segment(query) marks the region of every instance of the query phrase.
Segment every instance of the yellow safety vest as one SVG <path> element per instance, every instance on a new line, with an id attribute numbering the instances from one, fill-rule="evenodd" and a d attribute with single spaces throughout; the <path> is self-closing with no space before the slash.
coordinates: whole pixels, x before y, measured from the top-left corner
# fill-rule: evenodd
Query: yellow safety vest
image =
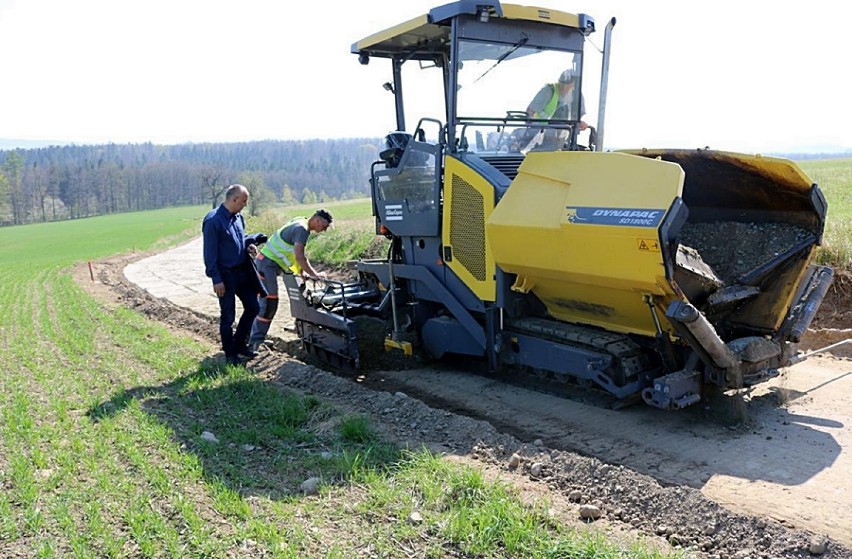
<path id="1" fill-rule="evenodd" d="M 550 99 L 541 112 L 535 112 L 533 115 L 534 118 L 545 119 L 550 119 L 556 111 L 559 101 L 559 88 L 558 83 L 549 84 L 553 91 Z"/>
<path id="2" fill-rule="evenodd" d="M 301 267 L 296 260 L 295 255 L 295 246 L 286 242 L 282 238 L 282 234 L 285 229 L 296 224 L 300 224 L 310 231 L 308 228 L 308 218 L 304 217 L 295 217 L 277 231 L 273 236 L 269 238 L 260 251 L 266 258 L 270 258 L 275 262 L 284 270 L 288 270 L 297 275 L 301 273 Z"/>

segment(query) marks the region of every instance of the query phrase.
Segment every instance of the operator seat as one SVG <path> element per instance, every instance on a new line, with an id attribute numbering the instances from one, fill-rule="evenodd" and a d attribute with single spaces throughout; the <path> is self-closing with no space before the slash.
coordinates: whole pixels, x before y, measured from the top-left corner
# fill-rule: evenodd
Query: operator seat
<path id="1" fill-rule="evenodd" d="M 385 163 L 387 168 L 394 168 L 398 166 L 407 145 L 414 136 L 405 132 L 396 131 L 387 135 L 385 139 L 387 149 L 380 152 L 379 156 Z"/>

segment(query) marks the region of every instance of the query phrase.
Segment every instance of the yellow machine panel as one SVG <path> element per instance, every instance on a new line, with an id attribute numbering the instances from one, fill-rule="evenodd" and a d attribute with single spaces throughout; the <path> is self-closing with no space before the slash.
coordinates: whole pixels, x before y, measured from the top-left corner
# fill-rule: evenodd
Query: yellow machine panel
<path id="1" fill-rule="evenodd" d="M 664 309 L 668 301 L 678 297 L 666 278 L 658 230 L 672 202 L 683 193 L 684 173 L 678 164 L 617 153 L 577 152 L 530 152 L 520 167 L 517 176 L 488 219 L 486 227 L 489 243 L 497 264 L 503 271 L 518 275 L 514 290 L 534 293 L 546 306 L 552 316 L 565 321 L 597 325 L 614 331 L 654 335 L 655 327 L 646 296 L 653 296 L 658 309 Z"/>
<path id="2" fill-rule="evenodd" d="M 444 181 L 444 206 L 442 230 L 442 242 L 444 247 L 450 249 L 451 258 L 444 262 L 481 300 L 493 302 L 496 296 L 495 267 L 494 258 L 486 239 L 485 225 L 494 208 L 494 189 L 478 173 L 456 158 L 447 155 L 445 160 Z"/>

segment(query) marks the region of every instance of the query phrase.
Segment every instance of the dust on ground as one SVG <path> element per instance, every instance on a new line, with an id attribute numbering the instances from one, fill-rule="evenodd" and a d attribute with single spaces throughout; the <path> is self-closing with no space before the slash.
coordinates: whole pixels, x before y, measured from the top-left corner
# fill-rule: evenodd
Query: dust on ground
<path id="1" fill-rule="evenodd" d="M 523 494 L 545 499 L 568 521 L 581 523 L 580 505 L 601 515 L 593 525 L 627 540 L 645 539 L 664 548 L 671 546 L 690 548 L 691 557 L 738 558 L 805 557 L 852 558 L 852 495 L 848 491 L 848 470 L 837 472 L 839 485 L 816 483 L 850 452 L 838 445 L 836 430 L 852 423 L 848 414 L 839 422 L 836 411 L 806 417 L 784 403 L 802 404 L 820 398 L 819 386 L 804 389 L 778 384 L 764 392 L 719 396 L 716 402 L 675 415 L 637 406 L 619 413 L 596 406 L 593 395 L 566 401 L 466 373 L 460 365 L 418 362 L 406 371 L 370 369 L 351 376 L 334 374 L 311 364 L 286 322 L 288 309 L 278 309 L 284 332 L 249 365 L 257 375 L 288 389 L 317 395 L 341 407 L 369 415 L 388 439 L 416 448 L 426 447 L 466 463 L 475 462 L 495 476 L 515 484 Z M 80 284 L 106 304 L 126 306 L 206 343 L 216 352 L 217 318 L 153 296 L 123 276 L 125 266 L 145 255 L 125 255 L 96 263 L 93 282 L 85 265 L 74 270 Z M 848 276 L 842 275 L 829 294 L 814 327 L 842 332 L 850 322 Z M 781 485 L 780 493 L 804 488 L 804 497 L 793 497 L 791 511 L 767 501 L 762 509 L 743 507 L 736 496 L 770 481 Z M 826 383 L 836 390 L 852 369 L 848 361 L 830 357 Z M 730 496 L 730 502 L 703 494 L 717 477 L 735 480 L 721 494 Z M 740 460 L 720 465 L 713 460 L 727 453 L 740 453 Z M 806 446 L 790 446 L 790 439 L 804 439 Z M 837 406 L 852 408 L 852 402 L 835 400 Z M 749 446 L 760 439 L 766 442 L 759 450 Z M 737 413 L 726 414 L 726 404 Z"/>

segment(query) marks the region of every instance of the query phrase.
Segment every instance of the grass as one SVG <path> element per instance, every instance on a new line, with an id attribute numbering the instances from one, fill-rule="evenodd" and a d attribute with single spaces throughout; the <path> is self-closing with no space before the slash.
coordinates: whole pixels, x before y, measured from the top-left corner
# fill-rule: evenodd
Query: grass
<path id="1" fill-rule="evenodd" d="M 822 263 L 847 270 L 852 268 L 852 159 L 828 159 L 824 160 L 806 160 L 798 163 L 813 181 L 819 184 L 828 202 L 828 212 L 823 244 L 818 253 L 818 260 Z"/>
<path id="2" fill-rule="evenodd" d="M 574 533 L 547 513 L 546 504 L 525 505 L 511 487 L 486 482 L 479 471 L 450 464 L 426 452 L 404 453 L 381 439 L 366 417 L 342 413 L 314 397 L 289 393 L 239 367 L 226 367 L 208 357 L 213 348 L 178 335 L 130 310 L 107 308 L 84 293 L 67 271 L 70 265 L 128 250 L 146 251 L 196 236 L 205 207 L 173 209 L 0 229 L 0 364 L 0 555 L 19 557 L 121 558 L 126 557 L 218 557 L 349 558 L 368 548 L 372 557 L 406 557 L 411 549 L 421 549 L 427 557 L 657 557 L 654 552 L 618 546 L 592 536 Z M 309 476 L 321 479 L 319 494 L 307 497 L 298 488 Z M 416 511 L 422 520 L 410 521 Z"/>

